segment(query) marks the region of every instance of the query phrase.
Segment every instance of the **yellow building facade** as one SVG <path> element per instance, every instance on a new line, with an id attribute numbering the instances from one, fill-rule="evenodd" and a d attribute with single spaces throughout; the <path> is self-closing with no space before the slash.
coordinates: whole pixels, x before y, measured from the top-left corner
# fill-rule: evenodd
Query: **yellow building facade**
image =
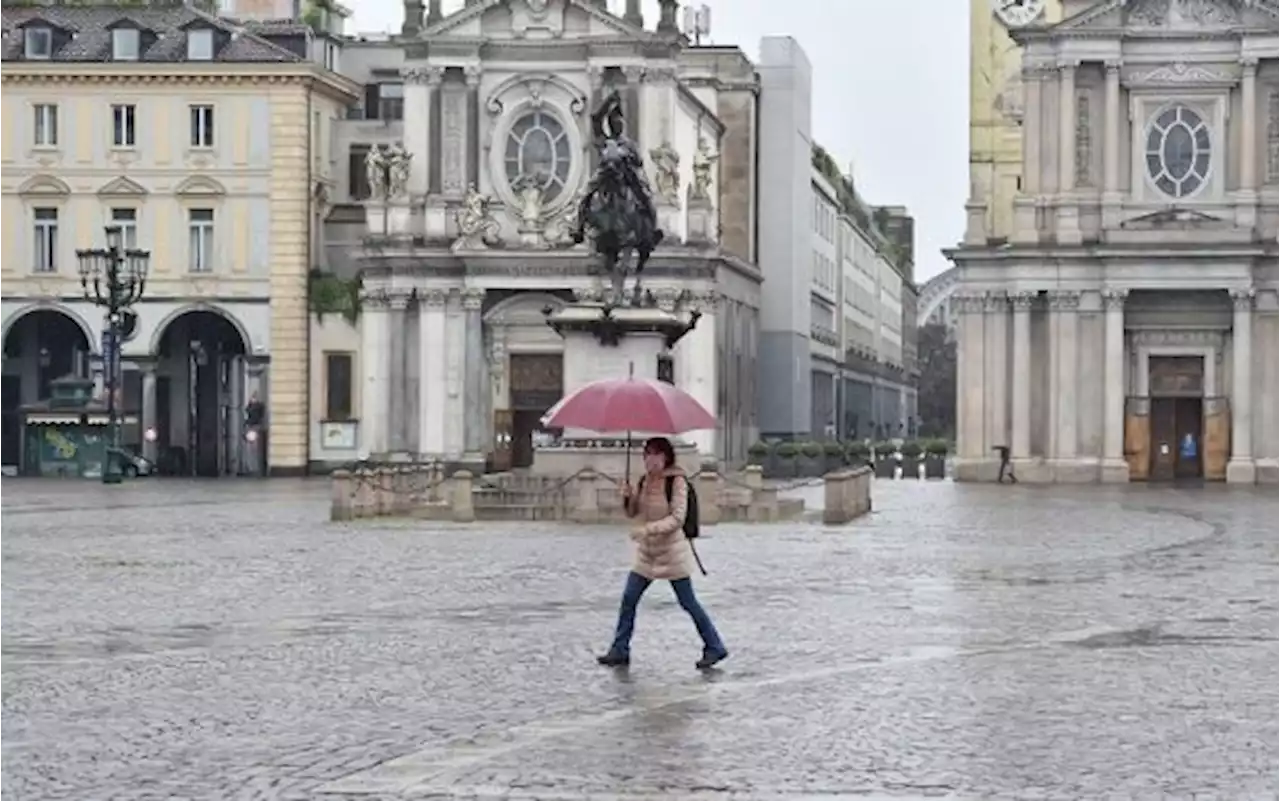
<path id="1" fill-rule="evenodd" d="M 1013 228 L 1013 200 L 1019 191 L 1022 171 L 1022 53 L 1009 34 L 1009 23 L 998 14 L 995 7 L 1009 5 L 1003 0 L 970 0 L 970 95 L 969 150 L 970 182 L 969 223 L 965 241 L 976 243 L 1011 236 Z M 1045 0 L 1035 23 L 1055 23 L 1062 18 L 1062 3 L 1058 0 Z"/>
<path id="2" fill-rule="evenodd" d="M 126 245 L 151 252 L 145 294 L 135 306 L 136 326 L 120 350 L 124 440 L 171 473 L 213 475 L 303 472 L 307 464 L 309 381 L 308 275 L 315 258 L 316 205 L 330 179 L 329 126 L 358 96 L 358 85 L 269 42 L 222 27 L 222 22 L 187 9 L 128 12 L 148 43 L 147 31 L 181 36 L 205 28 L 231 58 L 153 62 L 145 57 L 92 62 L 57 58 L 61 9 L 51 8 L 27 20 L 9 19 L 17 10 L 5 8 L 6 26 L 49 29 L 54 48 L 28 42 L 26 58 L 6 58 L 3 73 L 2 157 L 3 239 L 2 256 L 6 465 L 22 464 L 15 406 L 43 401 L 51 380 L 73 373 L 102 382 L 102 308 L 85 297 L 75 250 L 104 247 L 106 226 L 122 227 Z M 94 38 L 80 15 L 73 40 L 91 47 Z M 94 18 L 114 37 L 113 10 L 99 8 Z M 119 41 L 106 47 L 118 55 Z"/>

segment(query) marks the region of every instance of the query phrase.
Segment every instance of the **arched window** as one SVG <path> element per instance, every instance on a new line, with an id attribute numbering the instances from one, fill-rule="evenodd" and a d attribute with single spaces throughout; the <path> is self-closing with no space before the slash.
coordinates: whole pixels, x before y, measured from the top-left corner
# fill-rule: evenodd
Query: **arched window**
<path id="1" fill-rule="evenodd" d="M 1176 105 L 1164 109 L 1152 121 L 1148 130 L 1145 152 L 1147 172 L 1157 188 L 1171 198 L 1185 198 L 1195 194 L 1204 186 L 1209 175 L 1212 151 L 1211 131 L 1198 112 L 1184 105 Z"/>
<path id="2" fill-rule="evenodd" d="M 537 182 L 543 189 L 545 202 L 554 201 L 562 192 L 568 179 L 571 163 L 570 139 L 561 123 L 554 115 L 543 110 L 534 110 L 526 113 L 516 120 L 509 133 L 505 150 L 505 172 L 510 185 L 518 190 L 528 179 Z"/>

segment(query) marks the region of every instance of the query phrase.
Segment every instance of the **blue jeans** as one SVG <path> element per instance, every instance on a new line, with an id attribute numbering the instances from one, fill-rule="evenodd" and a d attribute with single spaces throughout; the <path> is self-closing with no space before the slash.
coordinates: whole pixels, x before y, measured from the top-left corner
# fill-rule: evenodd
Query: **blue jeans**
<path id="1" fill-rule="evenodd" d="M 635 622 L 636 609 L 641 598 L 653 581 L 633 571 L 628 574 L 621 601 L 615 636 L 610 652 L 628 657 Z M 691 579 L 683 578 L 670 581 L 679 604 L 691 617 L 703 642 L 705 651 L 712 654 L 724 654 L 726 650 L 715 627 L 706 611 L 700 604 L 695 594 Z"/>

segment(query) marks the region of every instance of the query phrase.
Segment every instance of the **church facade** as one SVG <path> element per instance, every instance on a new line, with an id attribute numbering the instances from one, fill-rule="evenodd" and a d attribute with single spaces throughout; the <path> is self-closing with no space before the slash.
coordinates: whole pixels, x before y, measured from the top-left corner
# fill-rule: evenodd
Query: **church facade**
<path id="1" fill-rule="evenodd" d="M 636 1 L 619 17 L 595 0 L 477 0 L 446 16 L 435 1 L 407 4 L 403 37 L 403 147 L 381 152 L 394 164 L 386 170 L 371 162 L 366 236 L 354 256 L 363 275 L 359 369 L 360 456 L 428 458 L 498 470 L 527 466 L 540 439 L 540 417 L 564 392 L 563 343 L 545 321 L 546 310 L 601 297 L 602 280 L 588 246 L 571 242 L 578 202 L 595 165 L 590 114 L 611 91 L 621 96 L 629 135 L 640 144 L 665 239 L 645 269 L 645 283 L 662 309 L 701 313 L 696 329 L 677 343 L 666 366 L 671 379 L 716 413 L 720 428 L 688 435 L 703 457 L 739 462 L 756 436 L 754 374 L 761 278 L 753 254 L 754 125 L 727 125 L 728 120 L 753 118 L 755 92 L 750 65 L 736 50 L 688 47 L 675 25 L 676 3 L 663 0 L 656 28 L 646 28 Z"/>
<path id="2" fill-rule="evenodd" d="M 1277 158 L 1277 10 L 1273 0 L 1065 0 L 1061 19 L 1011 27 L 1011 37 L 1021 48 L 1021 169 L 1009 214 L 1010 234 L 991 236 L 989 199 L 977 196 L 969 203 L 966 240 L 948 255 L 958 267 L 950 302 L 955 315 L 958 347 L 956 477 L 967 480 L 995 480 L 1001 448 L 1008 448 L 1019 480 L 1070 482 L 1156 480 L 1193 477 L 1242 483 L 1277 480 L 1277 206 L 1280 169 Z"/>

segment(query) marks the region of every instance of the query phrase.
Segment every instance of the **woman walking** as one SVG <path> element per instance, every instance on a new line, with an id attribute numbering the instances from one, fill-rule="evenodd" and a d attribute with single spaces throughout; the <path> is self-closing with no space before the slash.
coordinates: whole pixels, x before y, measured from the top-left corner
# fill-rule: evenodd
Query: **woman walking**
<path id="1" fill-rule="evenodd" d="M 688 505 L 689 486 L 684 471 L 676 465 L 674 448 L 668 439 L 656 436 L 645 443 L 643 457 L 646 473 L 635 492 L 628 482 L 621 487 L 627 517 L 638 519 L 629 534 L 636 544 L 634 564 L 627 578 L 621 601 L 614 640 L 608 652 L 597 659 L 600 664 L 613 667 L 629 665 L 630 645 L 638 602 L 654 580 L 669 580 L 679 604 L 691 617 L 703 642 L 702 656 L 696 663 L 697 669 L 708 669 L 724 660 L 729 655 L 712 621 L 697 599 L 690 576 L 689 561 L 693 553 L 683 531 Z"/>

